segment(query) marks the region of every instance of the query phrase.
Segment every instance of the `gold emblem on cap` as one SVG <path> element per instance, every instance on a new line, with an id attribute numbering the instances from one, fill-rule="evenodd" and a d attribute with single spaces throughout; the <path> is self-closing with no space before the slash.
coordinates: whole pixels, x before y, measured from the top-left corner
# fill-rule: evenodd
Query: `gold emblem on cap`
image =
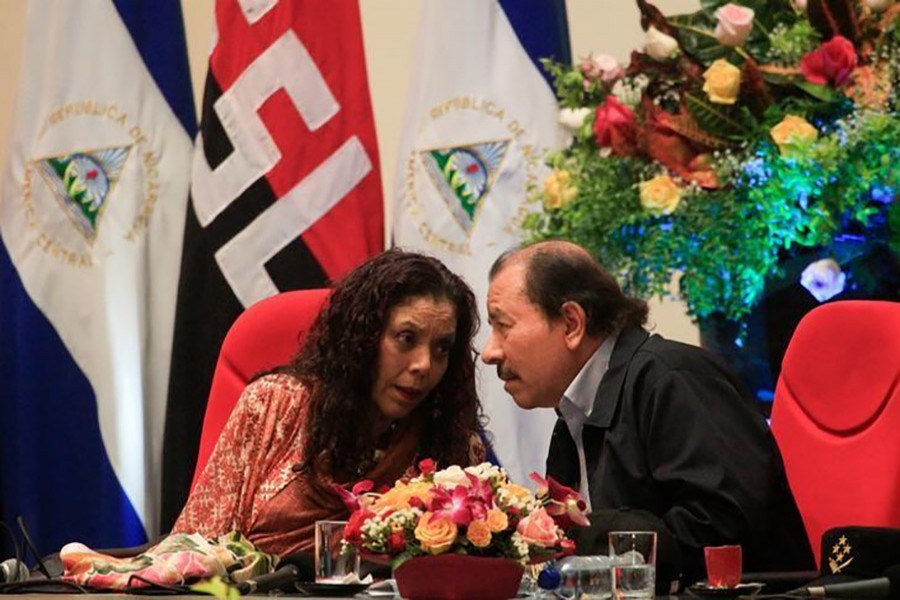
<path id="1" fill-rule="evenodd" d="M 853 557 L 851 555 L 852 547 L 849 543 L 846 537 L 842 535 L 839 539 L 837 544 L 833 546 L 828 562 L 831 573 L 835 574 L 839 573 L 853 561 Z"/>

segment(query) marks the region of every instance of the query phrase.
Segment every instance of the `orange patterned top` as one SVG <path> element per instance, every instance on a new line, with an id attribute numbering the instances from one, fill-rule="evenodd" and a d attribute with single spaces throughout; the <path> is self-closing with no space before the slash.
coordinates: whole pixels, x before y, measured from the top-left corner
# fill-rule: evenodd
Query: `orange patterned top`
<path id="1" fill-rule="evenodd" d="M 173 533 L 199 533 L 208 538 L 236 530 L 242 533 L 263 551 L 281 556 L 298 551 L 311 550 L 314 544 L 313 526 L 316 520 L 345 519 L 349 514 L 338 496 L 331 488 L 332 480 L 313 480 L 294 471 L 301 458 L 301 438 L 310 390 L 305 384 L 289 374 L 271 374 L 250 383 L 242 394 L 218 440 L 209 461 L 193 488 L 186 504 L 173 529 Z M 416 413 L 396 428 L 388 448 L 372 471 L 364 477 L 390 486 L 414 467 L 423 424 Z"/>

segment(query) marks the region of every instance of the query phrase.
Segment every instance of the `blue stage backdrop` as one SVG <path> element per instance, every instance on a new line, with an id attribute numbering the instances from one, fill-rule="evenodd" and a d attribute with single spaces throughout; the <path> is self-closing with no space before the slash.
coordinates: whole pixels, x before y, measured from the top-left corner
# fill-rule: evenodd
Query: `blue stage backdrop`
<path id="1" fill-rule="evenodd" d="M 195 121 L 180 0 L 29 0 L 26 41 L 15 121 L 0 191 L 0 516 L 11 525 L 19 514 L 25 517 L 39 551 L 47 554 L 76 539 L 96 548 L 140 544 L 157 531 L 164 412 Z M 3 555 L 11 552 L 5 535 Z"/>

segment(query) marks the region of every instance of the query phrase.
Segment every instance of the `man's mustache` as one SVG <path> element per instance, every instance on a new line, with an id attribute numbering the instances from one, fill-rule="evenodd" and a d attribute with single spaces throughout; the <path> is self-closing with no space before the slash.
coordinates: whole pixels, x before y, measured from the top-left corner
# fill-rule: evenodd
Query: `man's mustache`
<path id="1" fill-rule="evenodd" d="M 510 369 L 506 368 L 501 364 L 497 366 L 497 373 L 499 378 L 504 381 L 509 381 L 509 380 L 518 378 L 518 376 L 515 372 Z"/>

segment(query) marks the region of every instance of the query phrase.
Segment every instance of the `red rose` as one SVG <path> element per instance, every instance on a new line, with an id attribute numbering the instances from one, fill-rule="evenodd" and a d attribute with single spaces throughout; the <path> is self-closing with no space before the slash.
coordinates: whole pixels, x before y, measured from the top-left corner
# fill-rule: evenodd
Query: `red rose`
<path id="1" fill-rule="evenodd" d="M 848 82 L 857 64 L 858 57 L 852 42 L 839 35 L 820 45 L 819 49 L 809 53 L 803 57 L 800 68 L 802 73 L 809 82 L 822 85 L 829 83 L 836 87 L 842 86 Z"/>
<path id="2" fill-rule="evenodd" d="M 391 555 L 401 554 L 406 548 L 406 541 L 404 533 L 397 531 L 391 533 L 388 539 L 388 550 Z"/>
<path id="3" fill-rule="evenodd" d="M 362 542 L 362 534 L 361 529 L 366 520 L 375 515 L 372 512 L 364 509 L 353 512 L 344 530 L 344 539 L 349 543 L 359 546 Z"/>
<path id="4" fill-rule="evenodd" d="M 620 103 L 614 96 L 610 95 L 603 104 L 598 106 L 593 130 L 596 142 L 599 147 L 610 147 L 616 155 L 625 156 L 632 155 L 636 153 L 637 130 L 633 112 L 626 106 Z"/>
<path id="5" fill-rule="evenodd" d="M 427 476 L 434 473 L 436 468 L 435 461 L 429 458 L 430 459 L 425 459 L 419 462 L 418 467 L 420 472 L 422 476 Z"/>

